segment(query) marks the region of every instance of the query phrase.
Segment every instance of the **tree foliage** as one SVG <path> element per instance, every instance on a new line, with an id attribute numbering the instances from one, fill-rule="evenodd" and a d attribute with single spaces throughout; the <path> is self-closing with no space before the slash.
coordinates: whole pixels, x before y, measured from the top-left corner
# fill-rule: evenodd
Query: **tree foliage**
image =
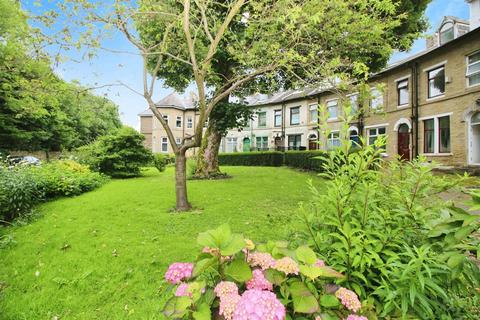
<path id="1" fill-rule="evenodd" d="M 94 140 L 98 136 L 104 134 L 120 126 L 117 106 L 107 99 L 91 94 L 84 88 L 75 83 L 66 83 L 53 73 L 49 59 L 40 51 L 36 50 L 35 42 L 32 36 L 33 31 L 28 25 L 25 16 L 15 1 L 7 0 L 0 0 L 0 36 L 3 40 L 0 44 L 0 149 L 15 150 L 52 150 L 71 149 Z"/>

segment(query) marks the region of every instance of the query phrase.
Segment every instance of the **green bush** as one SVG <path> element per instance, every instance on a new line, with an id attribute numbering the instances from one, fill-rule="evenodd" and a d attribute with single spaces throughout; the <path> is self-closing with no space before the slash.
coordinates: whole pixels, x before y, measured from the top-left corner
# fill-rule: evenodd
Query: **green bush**
<path id="1" fill-rule="evenodd" d="M 139 176 L 141 173 L 141 167 L 147 165 L 152 161 L 153 157 L 152 153 L 147 149 L 143 145 L 144 136 L 133 129 L 129 127 L 123 127 L 113 134 L 101 137 L 92 144 L 79 148 L 77 156 L 81 162 L 88 165 L 91 169 L 115 178 L 127 178 Z"/>
<path id="2" fill-rule="evenodd" d="M 273 152 L 256 152 L 234 153 L 225 153 L 219 154 L 219 165 L 242 166 L 274 166 L 274 167 L 283 165 L 283 154 L 280 152 L 271 151 Z"/>
<path id="3" fill-rule="evenodd" d="M 320 191 L 311 186 L 314 193 L 314 200 L 311 204 L 302 206 L 300 217 L 304 222 L 304 228 L 296 237 L 306 239 L 319 256 L 329 265 L 345 274 L 345 278 L 336 282 L 353 290 L 363 299 L 368 299 L 381 318 L 398 319 L 460 319 L 476 317 L 465 317 L 466 308 L 459 297 L 478 295 L 474 290 L 480 285 L 480 269 L 468 256 L 477 255 L 480 248 L 480 238 L 477 231 L 480 226 L 480 217 L 453 206 L 435 195 L 454 186 L 459 180 L 432 175 L 430 167 L 424 164 L 425 158 L 406 163 L 399 160 L 386 162 L 380 158 L 382 139 L 378 139 L 374 146 L 369 146 L 354 153 L 350 152 L 349 142 L 325 158 L 324 170 L 325 184 Z M 479 204 L 480 194 L 473 196 Z"/>
<path id="4" fill-rule="evenodd" d="M 37 166 L 24 166 L 8 167 L 5 165 L 0 165 L 0 220 L 9 221 L 26 214 L 31 210 L 33 206 L 43 200 L 61 196 L 74 196 L 94 189 L 106 182 L 108 178 L 98 173 L 92 171 L 87 167 L 71 160 L 64 160 L 60 161 L 54 161 Z"/>
<path id="5" fill-rule="evenodd" d="M 227 153 L 219 154 L 219 161 L 220 165 L 243 166 L 279 166 L 286 165 L 290 167 L 307 170 L 322 171 L 322 166 L 324 162 L 321 158 L 326 155 L 324 151 L 291 151 L 283 153 L 281 152 L 271 151 L 273 152 L 256 152 L 234 153 Z"/>
<path id="6" fill-rule="evenodd" d="M 167 165 L 175 162 L 175 158 L 166 154 L 156 153 L 154 154 L 153 155 L 153 159 L 152 163 L 155 168 L 160 172 L 164 172 Z"/>
<path id="7" fill-rule="evenodd" d="M 317 151 L 290 151 L 285 153 L 285 157 L 284 164 L 290 167 L 321 172 L 324 160 L 321 158 L 325 156 L 325 152 L 316 150 Z"/>

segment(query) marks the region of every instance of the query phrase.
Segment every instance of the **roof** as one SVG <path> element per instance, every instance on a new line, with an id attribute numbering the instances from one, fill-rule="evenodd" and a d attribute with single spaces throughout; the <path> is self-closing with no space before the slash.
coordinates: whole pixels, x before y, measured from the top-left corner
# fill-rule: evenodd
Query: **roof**
<path id="1" fill-rule="evenodd" d="M 196 95 L 192 92 L 186 95 L 181 96 L 177 92 L 173 92 L 160 100 L 156 103 L 157 108 L 174 108 L 180 110 L 196 110 L 196 103 L 198 99 Z M 148 108 L 142 112 L 137 115 L 141 117 L 153 116 L 153 112 Z"/>

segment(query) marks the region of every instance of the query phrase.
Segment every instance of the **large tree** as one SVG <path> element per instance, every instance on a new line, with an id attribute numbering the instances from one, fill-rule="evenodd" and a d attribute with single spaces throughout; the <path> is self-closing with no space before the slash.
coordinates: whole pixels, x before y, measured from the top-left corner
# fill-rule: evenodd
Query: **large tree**
<path id="1" fill-rule="evenodd" d="M 344 79 L 352 72 L 355 76 L 366 75 L 369 65 L 387 60 L 394 48 L 393 44 L 398 37 L 392 30 L 401 26 L 406 17 L 397 15 L 397 0 L 265 0 L 252 1 L 242 0 L 143 0 L 137 5 L 128 1 L 115 0 L 113 6 L 85 0 L 70 0 L 62 2 L 61 6 L 68 22 L 67 29 L 77 26 L 85 32 L 80 36 L 66 32 L 63 41 L 78 39 L 80 44 L 99 47 L 98 34 L 103 30 L 100 26 L 120 31 L 134 46 L 143 60 L 143 92 L 137 92 L 144 97 L 150 109 L 166 131 L 176 157 L 176 208 L 180 211 L 189 210 L 191 206 L 188 200 L 186 185 L 186 152 L 201 145 L 203 134 L 203 125 L 219 103 L 226 102 L 230 95 L 242 96 L 247 92 L 259 90 L 275 90 L 282 87 L 294 87 L 317 83 L 325 77 L 332 79 Z M 153 99 L 158 77 L 163 80 L 167 86 L 182 87 L 193 81 L 198 93 L 198 120 L 194 134 L 180 145 L 176 145 L 173 133 Z M 371 56 L 363 54 L 364 50 L 377 53 Z"/>
<path id="2" fill-rule="evenodd" d="M 411 47 L 412 43 L 425 29 L 427 25 L 424 15 L 426 7 L 431 0 L 414 1 L 409 0 L 391 2 L 363 1 L 338 3 L 334 1 L 306 1 L 301 8 L 303 14 L 311 12 L 314 17 L 305 20 L 297 19 L 296 23 L 304 23 L 304 36 L 308 35 L 308 41 L 321 41 L 323 48 L 316 47 L 326 54 L 315 62 L 326 62 L 328 58 L 342 60 L 341 64 L 348 61 L 360 61 L 372 71 L 377 71 L 385 66 L 393 49 L 405 50 Z M 221 110 L 210 114 L 208 126 L 197 156 L 196 176 L 201 177 L 217 176 L 220 172 L 218 164 L 218 154 L 222 135 L 242 122 L 248 112 L 239 110 L 236 104 L 226 110 L 226 102 Z M 231 78 L 244 71 L 237 52 L 231 48 L 231 42 L 248 41 L 249 29 L 241 20 L 233 20 L 228 41 L 220 41 L 211 67 L 217 76 L 206 78 L 208 86 L 213 90 L 226 85 Z M 303 81 L 307 85 L 319 80 L 324 76 L 331 76 L 330 69 L 324 74 L 309 74 L 303 70 L 304 66 L 291 65 L 292 70 L 282 67 L 275 69 L 278 73 L 276 77 L 259 77 L 243 86 L 233 93 L 240 97 L 253 92 L 269 93 L 279 89 L 290 89 Z M 193 71 L 176 58 L 166 57 L 167 63 L 158 70 L 157 75 L 169 85 L 180 91 L 184 90 L 188 84 L 194 81 Z M 361 24 L 360 20 L 370 14 L 381 20 L 388 21 L 387 27 L 377 30 L 372 30 L 372 37 L 364 42 L 367 29 L 355 30 L 351 28 Z M 162 32 L 162 24 L 141 29 L 142 40 L 151 44 Z M 253 9 L 247 4 L 238 12 L 245 22 Z M 215 15 L 223 14 L 224 8 L 219 1 L 211 19 L 215 21 Z M 377 43 L 379 31 L 383 34 L 384 43 Z M 263 60 L 263 55 L 249 57 L 253 59 Z M 174 34 L 181 43 L 183 34 Z M 344 70 L 354 71 L 347 63 Z M 223 100 L 228 103 L 229 96 Z M 367 17 L 366 21 L 371 21 L 371 17 Z M 390 9 L 386 10 L 389 5 L 393 5 Z M 350 27 L 346 24 L 353 22 Z M 154 70 L 151 63 L 150 70 Z M 182 54 L 180 49 L 177 54 Z"/>

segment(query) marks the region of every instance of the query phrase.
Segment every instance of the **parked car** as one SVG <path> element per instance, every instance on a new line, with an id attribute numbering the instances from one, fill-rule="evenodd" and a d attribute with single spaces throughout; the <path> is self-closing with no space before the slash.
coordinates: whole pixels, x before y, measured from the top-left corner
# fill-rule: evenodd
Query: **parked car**
<path id="1" fill-rule="evenodd" d="M 17 157 L 12 157 L 8 158 L 9 163 L 14 166 L 19 165 L 35 165 L 37 166 L 41 164 L 41 161 L 37 158 L 33 156 L 15 156 Z"/>

